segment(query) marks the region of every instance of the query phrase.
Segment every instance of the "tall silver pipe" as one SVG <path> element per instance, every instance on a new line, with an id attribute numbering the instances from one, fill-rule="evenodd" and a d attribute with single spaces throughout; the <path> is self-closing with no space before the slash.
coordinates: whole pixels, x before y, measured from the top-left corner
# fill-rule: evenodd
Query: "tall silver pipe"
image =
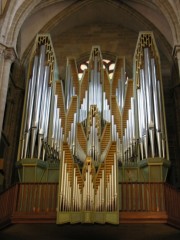
<path id="1" fill-rule="evenodd" d="M 150 68 L 150 63 L 149 48 L 144 48 L 144 63 L 145 79 L 146 95 L 147 106 L 148 120 L 148 128 L 153 128 L 154 126 L 154 115 L 153 106 L 152 89 L 151 73 Z"/>
<path id="2" fill-rule="evenodd" d="M 56 112 L 57 106 L 57 95 L 54 95 L 54 99 L 53 114 L 53 121 L 52 128 L 51 143 L 51 147 L 53 147 L 54 143 L 55 133 L 55 129 L 56 125 L 55 127 L 56 122 L 56 118 L 57 110 Z"/>
<path id="3" fill-rule="evenodd" d="M 160 121 L 161 131 L 164 139 L 165 136 L 163 135 L 165 134 L 164 131 L 164 122 L 163 113 L 162 104 L 161 93 L 160 82 L 161 81 L 157 80 L 157 92 L 159 107 L 159 115 Z"/>
<path id="4" fill-rule="evenodd" d="M 96 100 L 96 96 L 97 92 L 96 93 L 97 89 L 97 56 L 95 56 L 94 65 L 94 69 L 93 84 L 93 104 L 97 104 Z"/>
<path id="5" fill-rule="evenodd" d="M 25 121 L 26 121 L 24 125 L 25 125 L 25 130 L 26 134 L 24 142 L 24 158 L 26 158 L 27 153 L 27 149 L 29 141 L 29 135 L 30 135 L 29 131 L 31 127 L 32 115 L 33 106 L 35 90 L 36 83 L 37 71 L 38 62 L 38 58 L 39 57 L 35 56 L 33 66 L 32 77 L 29 82 L 28 93 L 27 102 L 26 113 L 26 117 Z"/>
<path id="6" fill-rule="evenodd" d="M 88 106 L 88 91 L 85 91 L 85 120 L 87 118 Z"/>
<path id="7" fill-rule="evenodd" d="M 26 158 L 27 152 L 27 148 L 29 140 L 29 136 L 30 134 L 29 132 L 30 126 L 28 126 L 31 121 L 30 117 L 29 116 L 29 107 L 31 99 L 31 94 L 32 82 L 32 78 L 30 78 L 29 81 L 28 88 L 28 92 L 26 102 L 26 106 L 25 111 L 26 111 L 24 124 L 23 137 L 22 145 L 21 150 L 21 160 L 23 157 Z"/>
<path id="8" fill-rule="evenodd" d="M 133 135 L 132 130 L 133 132 L 132 123 L 132 111 L 130 108 L 128 112 L 129 120 L 129 143 L 130 153 L 130 157 L 132 157 L 132 144 L 133 140 L 132 133 Z"/>
<path id="9" fill-rule="evenodd" d="M 57 152 L 60 152 L 60 148 L 61 136 L 61 118 L 59 118 L 58 125 L 57 139 Z"/>
<path id="10" fill-rule="evenodd" d="M 158 91 L 156 75 L 155 60 L 153 59 L 151 59 L 152 78 L 153 87 L 153 91 L 154 107 L 155 123 L 156 133 L 158 149 L 158 153 L 159 157 L 162 157 L 162 147 L 161 132 L 160 134 L 161 128 L 161 123 L 160 119 L 159 106 Z"/>
<path id="11" fill-rule="evenodd" d="M 103 120 L 105 120 L 105 92 L 103 92 L 103 101 L 102 105 L 103 103 L 102 116 Z"/>
<path id="12" fill-rule="evenodd" d="M 147 87 L 146 89 L 147 82 L 145 80 L 144 71 L 145 70 L 141 69 L 140 72 L 141 90 L 140 95 L 140 99 L 141 105 L 140 103 L 142 119 L 141 125 L 142 123 L 142 134 L 143 142 L 145 153 L 145 157 L 148 158 L 148 123 L 147 104 L 148 104 L 147 99 Z M 153 135 L 151 133 L 151 142 L 152 144 L 152 139 Z M 143 146 L 141 146 L 141 149 L 143 149 Z M 152 150 L 152 147 L 151 148 Z"/>
<path id="13" fill-rule="evenodd" d="M 38 70 L 37 77 L 36 85 L 34 102 L 33 109 L 32 124 L 31 141 L 31 158 L 33 158 L 35 144 L 37 133 L 37 129 L 39 121 L 39 116 L 41 103 L 42 89 L 44 76 L 44 72 L 45 54 L 45 45 L 42 45 L 40 48 L 40 53 Z"/>
<path id="14" fill-rule="evenodd" d="M 126 121 L 126 127 L 127 125 L 126 129 L 127 137 L 127 151 L 128 159 L 126 160 L 129 160 L 130 156 L 130 133 L 129 124 L 129 120 Z"/>
<path id="15" fill-rule="evenodd" d="M 57 150 L 58 137 L 59 129 L 59 108 L 56 108 L 56 113 L 55 126 L 54 141 L 54 150 Z"/>
<path id="16" fill-rule="evenodd" d="M 158 79 L 157 84 L 158 93 L 159 107 L 160 120 L 161 126 L 161 131 L 162 137 L 161 135 L 162 139 L 162 157 L 165 158 L 165 134 L 164 130 L 165 132 L 164 125 L 163 110 L 162 106 L 161 91 L 160 85 L 160 81 Z"/>
<path id="17" fill-rule="evenodd" d="M 150 67 L 151 67 L 150 63 L 149 48 L 144 48 L 144 58 L 145 64 L 144 62 L 145 71 L 146 85 L 147 103 L 148 121 L 149 134 L 150 138 L 151 154 L 153 158 L 155 154 L 154 149 L 154 111 L 153 106 L 152 89 L 152 83 Z"/>
<path id="18" fill-rule="evenodd" d="M 114 124 L 114 115 L 112 115 L 111 118 L 111 138 L 113 142 L 114 140 L 113 134 Z"/>
<path id="19" fill-rule="evenodd" d="M 118 140 L 116 138 L 117 126 L 115 123 L 114 128 L 114 134 L 113 132 L 114 137 L 114 141 Z"/>
<path id="20" fill-rule="evenodd" d="M 125 69 L 121 68 L 121 77 L 122 85 L 121 83 L 122 89 L 121 99 L 121 103 L 122 109 L 124 107 L 124 103 L 125 89 L 125 75 L 124 70 Z"/>
<path id="21" fill-rule="evenodd" d="M 32 128 L 31 133 L 31 155 L 30 153 L 31 160 L 33 158 L 34 154 L 35 143 L 37 134 L 37 128 L 33 127 L 35 128 Z"/>
<path id="22" fill-rule="evenodd" d="M 51 87 L 48 87 L 47 92 L 47 97 L 45 110 L 45 114 L 44 129 L 44 142 L 47 143 L 48 141 L 48 136 L 49 120 L 50 107 L 51 99 L 51 89 L 52 91 Z M 45 157 L 45 153 L 46 149 L 44 148 L 43 148 L 43 155 L 42 157 L 43 161 Z"/>
<path id="23" fill-rule="evenodd" d="M 157 85 L 156 72 L 155 63 L 154 59 L 151 59 L 151 63 L 152 79 L 153 92 L 154 108 L 155 123 L 155 127 L 157 131 L 161 131 L 160 119 L 159 112 L 159 102 L 157 89 Z"/>
<path id="24" fill-rule="evenodd" d="M 98 71 L 98 76 L 97 74 L 98 80 L 97 92 L 99 92 L 97 100 L 98 111 L 101 113 L 102 111 L 102 85 L 100 81 L 101 81 L 101 73 L 102 72 Z"/>
<path id="25" fill-rule="evenodd" d="M 41 151 L 42 145 L 42 141 L 46 141 L 47 133 L 46 125 L 47 123 L 47 116 L 46 116 L 48 108 L 48 104 L 49 98 L 48 93 L 48 89 L 49 71 L 49 67 L 47 66 L 45 67 L 44 82 L 42 92 L 41 109 L 40 113 L 39 128 L 38 145 L 38 158 L 40 158 Z M 45 149 L 43 149 L 42 158 L 43 162 L 44 161 L 45 155 Z"/>
<path id="26" fill-rule="evenodd" d="M 66 79 L 65 84 L 66 82 L 65 87 L 65 95 L 66 105 L 66 109 L 68 109 L 69 105 L 69 97 L 70 99 L 69 94 L 69 89 L 71 74 L 71 69 L 69 64 L 68 63 L 66 70 Z"/>
<path id="27" fill-rule="evenodd" d="M 133 97 L 131 98 L 131 102 L 132 116 L 132 137 L 134 141 L 136 139 L 135 128 L 135 102 Z"/>
<path id="28" fill-rule="evenodd" d="M 40 54 L 38 70 L 37 80 L 36 87 L 34 103 L 33 116 L 32 127 L 37 127 L 39 121 L 39 117 L 41 102 L 42 93 L 42 89 L 44 77 L 44 73 L 45 53 L 45 45 L 42 45 L 40 48 Z"/>
<path id="29" fill-rule="evenodd" d="M 93 77 L 94 71 L 95 70 L 91 69 L 91 73 L 89 74 L 91 74 L 90 78 L 89 87 L 89 109 L 90 111 L 90 107 L 93 103 L 93 96 L 94 98 L 93 91 Z"/>
<path id="30" fill-rule="evenodd" d="M 154 140 L 154 136 L 155 138 L 154 134 L 155 136 L 154 128 L 150 128 L 152 129 L 149 129 L 149 135 L 150 139 L 151 151 L 152 158 L 156 157 L 155 156 Z"/>
<path id="31" fill-rule="evenodd" d="M 64 192 L 64 182 L 65 168 L 65 151 L 63 151 L 63 156 L 61 166 L 61 178 L 60 193 L 60 201 L 59 210 L 60 208 L 62 212 L 63 208 L 63 204 Z"/>
<path id="32" fill-rule="evenodd" d="M 49 67 L 47 66 L 46 65 L 45 70 L 43 83 L 42 90 L 41 107 L 40 111 L 39 120 L 39 126 L 38 143 L 38 158 L 40 158 L 41 149 L 42 147 L 42 142 L 44 138 L 44 134 L 45 126 L 44 128 L 45 118 L 45 111 L 47 96 L 47 88 L 49 77 Z"/>
<path id="33" fill-rule="evenodd" d="M 42 134 L 44 133 L 44 126 L 45 118 L 46 106 L 48 85 L 49 75 L 49 66 L 46 66 L 45 69 L 44 75 L 44 79 L 42 91 L 41 107 L 41 108 L 39 120 L 39 133 Z"/>
<path id="34" fill-rule="evenodd" d="M 44 137 L 44 141 L 47 141 L 47 136 L 49 125 L 50 111 L 51 96 L 52 89 L 50 88 L 52 87 L 48 87 L 47 94 L 46 108 L 44 109 L 46 109 L 45 120 L 45 126 Z"/>
<path id="35" fill-rule="evenodd" d="M 29 130 L 31 126 L 32 116 L 32 114 L 34 99 L 36 83 L 37 74 L 38 60 L 39 60 L 37 55 L 36 57 L 35 55 L 34 60 L 34 62 L 33 67 L 32 76 L 29 88 L 30 88 L 29 94 L 29 98 L 30 97 L 28 101 L 29 101 L 28 107 L 27 110 L 27 116 L 26 127 L 26 131 L 30 131 Z"/>
<path id="36" fill-rule="evenodd" d="M 143 121 L 142 110 L 142 106 L 141 108 L 142 103 L 141 98 L 142 100 L 141 95 L 141 90 L 139 89 L 137 89 L 137 93 L 138 107 L 138 118 L 139 132 L 139 137 L 142 138 L 143 134 L 142 132 L 143 128 Z"/>
<path id="37" fill-rule="evenodd" d="M 75 148 L 76 140 L 75 142 L 76 138 L 76 129 L 77 115 L 78 114 L 74 113 L 74 117 L 72 125 L 72 154 L 75 155 Z"/>
<path id="38" fill-rule="evenodd" d="M 73 77 L 71 72 L 70 84 L 69 93 L 70 98 L 69 100 L 69 104 L 73 95 Z"/>
<path id="39" fill-rule="evenodd" d="M 142 105 L 141 98 L 141 90 L 139 89 L 137 89 L 137 94 L 138 110 L 138 118 L 139 136 L 140 140 L 139 142 L 140 146 L 141 158 L 144 159 L 143 143 L 142 132 L 142 116 L 141 103 Z"/>
<path id="40" fill-rule="evenodd" d="M 142 128 L 142 135 L 147 135 L 147 102 L 146 85 L 144 73 L 144 70 L 142 69 L 140 69 L 140 76 L 141 88 L 141 92 L 140 96 L 141 96 L 140 102 L 141 110 L 141 116 L 142 122 L 141 120 Z"/>

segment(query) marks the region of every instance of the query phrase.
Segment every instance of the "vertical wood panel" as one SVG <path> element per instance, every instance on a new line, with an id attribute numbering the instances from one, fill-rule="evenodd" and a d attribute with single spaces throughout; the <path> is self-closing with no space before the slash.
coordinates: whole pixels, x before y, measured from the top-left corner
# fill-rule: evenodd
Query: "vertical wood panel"
<path id="1" fill-rule="evenodd" d="M 134 183 L 127 182 L 129 183 L 121 183 L 121 188 L 120 201 L 122 204 L 120 211 L 150 211 L 154 212 L 165 211 L 164 200 L 165 202 L 164 187 L 164 183 Z"/>
<path id="2" fill-rule="evenodd" d="M 0 195 L 0 223 L 11 218 L 14 213 L 18 213 L 18 217 L 22 215 L 25 219 L 25 217 L 33 216 L 35 217 L 41 214 L 47 218 L 52 213 L 56 214 L 57 196 L 57 183 L 21 183 L 23 184 L 18 184 Z M 121 207 L 120 211 L 135 212 L 136 211 L 142 212 L 147 211 L 156 212 L 167 211 L 169 219 L 175 219 L 180 222 L 180 191 L 169 185 L 162 183 L 128 183 L 130 182 L 120 184 L 121 192 L 120 196 L 121 200 Z"/>

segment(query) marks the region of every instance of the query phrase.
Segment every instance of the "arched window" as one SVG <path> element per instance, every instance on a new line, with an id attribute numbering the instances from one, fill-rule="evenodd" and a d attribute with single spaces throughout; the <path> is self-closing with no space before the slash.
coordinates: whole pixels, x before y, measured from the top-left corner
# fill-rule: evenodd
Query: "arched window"
<path id="1" fill-rule="evenodd" d="M 108 74 L 109 72 L 109 77 L 111 81 L 112 79 L 115 66 L 115 62 L 114 60 L 106 59 L 108 58 L 104 59 L 103 60 L 103 66 L 104 70 L 106 67 Z M 89 61 L 85 61 L 81 63 L 80 63 L 78 67 L 78 74 L 79 80 L 81 80 L 84 70 L 88 69 Z"/>

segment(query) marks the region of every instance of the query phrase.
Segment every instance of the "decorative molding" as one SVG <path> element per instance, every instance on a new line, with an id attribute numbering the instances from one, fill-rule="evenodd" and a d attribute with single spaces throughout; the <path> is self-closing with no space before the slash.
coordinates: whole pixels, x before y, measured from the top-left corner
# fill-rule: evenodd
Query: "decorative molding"
<path id="1" fill-rule="evenodd" d="M 4 56 L 6 60 L 10 60 L 11 62 L 11 63 L 15 61 L 16 57 L 16 52 L 15 54 L 14 48 L 6 48 L 4 52 L 5 52 Z"/>
<path id="2" fill-rule="evenodd" d="M 8 47 L 1 43 L 0 44 L 0 55 L 1 55 L 3 54 L 5 59 L 8 60 L 8 59 L 12 61 L 10 62 L 14 62 L 17 57 L 17 55 L 15 49 L 12 47 Z"/>
<path id="3" fill-rule="evenodd" d="M 174 46 L 173 50 L 172 55 L 174 58 L 180 59 L 180 55 L 179 54 L 180 53 L 180 44 Z M 179 56 L 178 55 L 179 55 Z"/>
<path id="4" fill-rule="evenodd" d="M 4 50 L 5 52 L 6 47 L 2 44 L 0 42 L 0 55 L 3 54 Z"/>

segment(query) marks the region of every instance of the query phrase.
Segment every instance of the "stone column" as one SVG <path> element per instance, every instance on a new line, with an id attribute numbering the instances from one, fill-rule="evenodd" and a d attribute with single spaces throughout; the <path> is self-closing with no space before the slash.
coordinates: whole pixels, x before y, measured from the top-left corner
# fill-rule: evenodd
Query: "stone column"
<path id="1" fill-rule="evenodd" d="M 9 81 L 9 77 L 11 65 L 12 63 L 15 59 L 15 52 L 13 48 L 7 48 L 7 47 L 0 44 L 0 137 L 1 139 L 2 126 L 4 117 L 4 113 L 6 101 L 8 87 Z"/>
<path id="2" fill-rule="evenodd" d="M 175 117 L 176 121 L 175 130 L 176 132 L 174 137 L 175 145 L 174 143 L 175 153 L 175 165 L 174 163 L 175 171 L 175 185 L 178 187 L 180 187 L 180 163 L 179 159 L 180 153 L 180 114 L 180 44 L 176 45 L 175 46 L 173 52 L 173 56 L 175 64 L 172 80 L 173 80 L 173 98 L 175 110 Z"/>

